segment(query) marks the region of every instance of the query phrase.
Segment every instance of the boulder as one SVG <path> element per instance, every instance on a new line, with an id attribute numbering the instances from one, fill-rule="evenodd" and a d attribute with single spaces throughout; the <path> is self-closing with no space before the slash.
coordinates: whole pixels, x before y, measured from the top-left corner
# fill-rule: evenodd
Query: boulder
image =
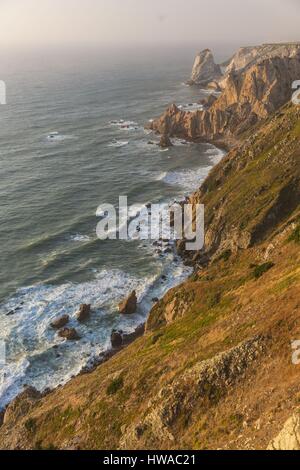
<path id="1" fill-rule="evenodd" d="M 133 291 L 130 295 L 129 297 L 119 304 L 118 309 L 119 307 L 119 312 L 122 314 L 130 315 L 135 313 L 137 309 L 137 300 L 136 291 Z"/>
<path id="2" fill-rule="evenodd" d="M 86 304 L 82 304 L 81 303 L 80 308 L 76 316 L 77 316 L 77 320 L 80 322 L 84 322 L 85 321 L 89 318 L 91 309 L 91 305 Z"/>
<path id="3" fill-rule="evenodd" d="M 160 140 L 159 145 L 162 148 L 167 148 L 173 146 L 173 145 L 170 139 L 169 135 L 166 134 L 162 135 L 162 136 Z"/>
<path id="4" fill-rule="evenodd" d="M 122 332 L 120 331 L 113 330 L 111 336 L 111 344 L 113 348 L 117 348 L 121 347 L 123 343 L 123 339 Z"/>
<path id="5" fill-rule="evenodd" d="M 67 315 L 63 315 L 53 320 L 50 325 L 53 329 L 60 329 L 64 327 L 69 321 L 69 316 Z"/>
<path id="6" fill-rule="evenodd" d="M 78 340 L 81 338 L 75 328 L 62 328 L 58 333 L 58 335 L 62 338 L 64 338 L 70 341 Z"/>

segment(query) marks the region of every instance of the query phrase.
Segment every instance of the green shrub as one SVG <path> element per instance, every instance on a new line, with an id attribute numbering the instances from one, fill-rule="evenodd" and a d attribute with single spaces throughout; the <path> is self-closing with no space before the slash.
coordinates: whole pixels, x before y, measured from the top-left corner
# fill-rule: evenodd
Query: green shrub
<path id="1" fill-rule="evenodd" d="M 34 433 L 36 430 L 36 423 L 35 419 L 31 418 L 29 418 L 25 423 L 25 427 L 28 432 Z"/>
<path id="2" fill-rule="evenodd" d="M 297 226 L 297 227 L 290 236 L 288 240 L 291 242 L 296 242 L 294 243 L 300 244 L 300 225 Z"/>
<path id="3" fill-rule="evenodd" d="M 124 384 L 123 376 L 122 378 L 121 376 L 116 379 L 113 380 L 108 386 L 106 391 L 107 393 L 107 395 L 113 395 L 123 388 Z"/>
<path id="4" fill-rule="evenodd" d="M 161 333 L 154 335 L 152 338 L 151 342 L 153 345 L 156 344 L 163 335 L 164 334 Z"/>
<path id="5" fill-rule="evenodd" d="M 219 256 L 217 259 L 217 261 L 221 260 L 228 261 L 232 254 L 231 250 L 230 249 L 226 249 L 228 250 L 223 251 Z"/>
<path id="6" fill-rule="evenodd" d="M 212 292 L 207 295 L 206 302 L 208 307 L 211 308 L 215 307 L 217 305 L 221 302 L 221 293 L 219 292 Z"/>
<path id="7" fill-rule="evenodd" d="M 262 276 L 274 266 L 274 263 L 270 262 L 268 262 L 261 265 L 256 266 L 253 272 L 253 276 L 255 279 L 259 279 Z"/>

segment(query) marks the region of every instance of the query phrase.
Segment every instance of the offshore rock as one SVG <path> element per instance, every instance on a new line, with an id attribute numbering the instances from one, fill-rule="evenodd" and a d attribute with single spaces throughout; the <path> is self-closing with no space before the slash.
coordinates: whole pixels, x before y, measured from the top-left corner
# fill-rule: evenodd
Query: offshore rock
<path id="1" fill-rule="evenodd" d="M 53 320 L 50 325 L 53 329 L 60 329 L 64 327 L 69 321 L 69 316 L 67 315 L 63 315 Z"/>
<path id="2" fill-rule="evenodd" d="M 192 84 L 203 85 L 216 79 L 220 77 L 222 74 L 220 66 L 215 63 L 214 58 L 212 53 L 210 49 L 205 49 L 196 56 L 192 71 L 190 83 Z"/>
<path id="3" fill-rule="evenodd" d="M 122 314 L 128 315 L 133 314 L 136 312 L 137 308 L 137 300 L 136 291 L 133 291 L 130 295 L 129 297 L 119 304 L 119 312 Z"/>
<path id="4" fill-rule="evenodd" d="M 83 304 L 80 306 L 79 312 L 77 314 L 77 319 L 79 322 L 83 322 L 87 320 L 89 318 L 91 309 L 91 305 Z"/>

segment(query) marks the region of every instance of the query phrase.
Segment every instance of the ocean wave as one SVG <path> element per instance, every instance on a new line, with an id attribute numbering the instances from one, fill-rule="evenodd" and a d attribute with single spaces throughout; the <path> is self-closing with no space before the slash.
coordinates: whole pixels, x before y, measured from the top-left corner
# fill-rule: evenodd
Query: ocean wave
<path id="1" fill-rule="evenodd" d="M 211 162 L 211 165 L 202 166 L 198 168 L 194 169 L 187 169 L 176 171 L 172 171 L 167 173 L 162 179 L 167 184 L 181 187 L 188 191 L 196 191 L 206 178 L 213 167 L 216 164 L 223 158 L 225 152 L 213 146 L 204 152 L 208 157 Z"/>
<path id="2" fill-rule="evenodd" d="M 110 335 L 113 328 L 118 328 L 129 334 L 144 321 L 153 303 L 153 298 L 162 296 L 172 287 L 181 282 L 191 273 L 191 269 L 186 267 L 180 262 L 173 262 L 163 269 L 163 263 L 157 273 L 145 278 L 138 278 L 119 270 L 94 270 L 95 279 L 81 284 L 66 283 L 58 286 L 40 285 L 19 289 L 15 296 L 0 307 L 0 340 L 6 341 L 7 349 L 6 365 L 0 370 L 0 408 L 2 408 L 21 392 L 25 385 L 31 385 L 42 391 L 48 388 L 54 388 L 69 381 L 71 377 L 78 374 L 82 368 L 93 364 L 102 352 L 110 348 Z M 75 327 L 81 337 L 81 341 L 69 342 L 61 339 L 49 325 L 57 316 L 67 313 L 70 317 L 69 327 Z M 137 293 L 139 304 L 138 312 L 130 317 L 117 314 L 117 304 L 134 289 Z M 81 303 L 92 304 L 91 319 L 84 324 L 79 324 L 76 319 L 76 312 Z M 9 311 L 16 311 L 13 315 L 6 316 Z"/>
<path id="3" fill-rule="evenodd" d="M 91 240 L 91 237 L 87 235 L 77 234 L 75 234 L 70 236 L 70 240 L 76 242 L 87 242 Z"/>
<path id="4" fill-rule="evenodd" d="M 163 179 L 164 182 L 170 185 L 178 186 L 183 188 L 187 190 L 191 190 L 193 191 L 197 189 L 208 175 L 212 167 L 207 165 L 206 167 L 202 167 L 197 169 L 191 170 L 184 170 L 169 172 Z"/>
<path id="5" fill-rule="evenodd" d="M 205 155 L 206 153 L 209 157 L 209 158 L 213 164 L 214 165 L 218 164 L 224 156 L 227 153 L 224 151 L 216 147 L 212 146 L 212 147 L 205 151 Z"/>
<path id="6" fill-rule="evenodd" d="M 160 172 L 156 175 L 155 180 L 158 181 L 164 180 L 167 176 L 167 172 L 165 170 L 164 172 Z"/>
<path id="7" fill-rule="evenodd" d="M 143 312 L 138 313 L 130 318 L 125 318 L 113 313 L 117 311 L 117 303 L 135 288 L 140 302 L 148 286 L 153 282 L 152 278 L 139 279 L 117 270 L 104 270 L 95 273 L 94 281 L 77 284 L 68 283 L 59 286 L 39 285 L 20 289 L 15 296 L 0 308 L 0 320 L 1 330 L 0 337 L 7 345 L 7 362 L 0 372 L 0 408 L 4 406 L 15 396 L 20 392 L 25 384 L 32 385 L 41 390 L 47 387 L 56 387 L 59 383 L 64 383 L 73 375 L 78 373 L 91 359 L 109 347 L 110 333 L 113 327 L 124 328 L 132 332 L 143 320 Z M 52 320 L 62 314 L 70 314 L 70 327 L 75 327 L 83 340 L 73 343 L 67 343 L 59 338 L 54 330 L 49 327 Z M 75 317 L 76 311 L 81 303 L 92 303 L 93 311 L 90 321 L 85 324 L 78 324 Z M 56 347 L 57 352 L 61 357 L 53 353 Z M 8 316 L 7 312 L 16 312 Z"/>
<path id="8" fill-rule="evenodd" d="M 54 134 L 51 134 L 46 137 L 47 142 L 54 143 L 61 142 L 67 140 L 71 140 L 75 138 L 73 135 Z"/>
<path id="9" fill-rule="evenodd" d="M 171 141 L 174 146 L 186 146 L 191 144 L 192 143 L 184 139 L 176 138 L 172 138 Z"/>
<path id="10" fill-rule="evenodd" d="M 139 130 L 143 128 L 137 123 L 137 122 L 129 120 L 125 120 L 121 119 L 119 120 L 113 120 L 109 122 L 109 125 L 113 127 L 116 127 L 120 130 L 132 131 L 133 130 Z"/>
<path id="11" fill-rule="evenodd" d="M 108 147 L 113 147 L 117 148 L 121 147 L 126 146 L 129 144 L 129 141 L 119 141 L 115 140 L 117 141 L 113 141 L 108 144 Z"/>

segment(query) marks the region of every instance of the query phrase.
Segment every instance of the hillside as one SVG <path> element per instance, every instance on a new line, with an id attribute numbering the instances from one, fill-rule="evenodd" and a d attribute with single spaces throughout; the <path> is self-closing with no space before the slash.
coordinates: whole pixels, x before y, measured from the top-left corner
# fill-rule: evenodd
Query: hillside
<path id="1" fill-rule="evenodd" d="M 150 312 L 145 334 L 91 373 L 76 377 L 66 385 L 42 397 L 30 388 L 7 408 L 0 434 L 0 448 L 5 449 L 119 449 L 257 449 L 290 447 L 299 448 L 299 427 L 294 426 L 300 407 L 300 367 L 292 364 L 291 340 L 300 338 L 300 147 L 300 108 L 289 104 L 242 136 L 242 143 L 230 152 L 211 173 L 201 188 L 191 198 L 192 202 L 203 202 L 206 206 L 206 252 L 186 259 L 195 266 L 195 273 L 182 285 L 171 290 Z"/>

